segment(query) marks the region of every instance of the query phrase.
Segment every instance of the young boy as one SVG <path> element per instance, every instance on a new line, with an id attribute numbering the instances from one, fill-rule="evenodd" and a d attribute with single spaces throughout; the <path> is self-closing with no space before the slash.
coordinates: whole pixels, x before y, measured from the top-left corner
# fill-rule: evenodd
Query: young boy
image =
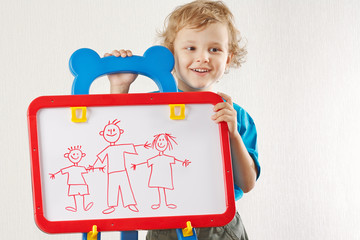
<path id="1" fill-rule="evenodd" d="M 233 16 L 229 9 L 220 1 L 198 0 L 178 7 L 168 16 L 165 28 L 161 35 L 165 47 L 169 48 L 174 55 L 175 63 L 173 74 L 177 82 L 180 91 L 211 91 L 214 85 L 230 67 L 240 67 L 247 50 L 239 46 L 240 38 L 238 30 L 234 26 Z M 214 114 L 211 118 L 217 123 L 223 121 L 227 123 L 229 130 L 236 200 L 240 199 L 244 193 L 248 192 L 253 188 L 260 173 L 260 167 L 258 162 L 257 141 L 257 132 L 253 121 L 248 113 L 232 101 L 231 97 L 223 93 L 218 93 L 226 102 L 218 103 L 214 108 Z M 237 211 L 235 218 L 227 225 L 222 227 L 197 229 L 198 239 L 249 239 Z M 137 75 L 133 74 L 113 74 L 108 76 L 110 81 L 111 93 L 127 93 L 132 82 L 136 79 Z M 154 230 L 148 232 L 147 239 L 177 239 L 175 230 Z M 119 57 L 133 56 L 130 50 L 114 50 L 110 54 L 106 52 L 105 56 L 113 55 Z"/>

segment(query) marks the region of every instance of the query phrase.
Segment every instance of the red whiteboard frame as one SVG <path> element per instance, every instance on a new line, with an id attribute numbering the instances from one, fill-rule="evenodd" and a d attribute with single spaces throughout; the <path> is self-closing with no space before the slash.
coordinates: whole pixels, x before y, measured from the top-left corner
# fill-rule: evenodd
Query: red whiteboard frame
<path id="1" fill-rule="evenodd" d="M 186 221 L 190 221 L 193 227 L 211 227 L 227 225 L 233 218 L 236 211 L 230 149 L 227 124 L 224 122 L 219 123 L 219 127 L 221 139 L 221 149 L 223 158 L 225 191 L 226 195 L 226 210 L 223 214 L 174 216 L 170 217 L 147 217 L 116 219 L 99 219 L 68 221 L 49 221 L 44 217 L 40 168 L 39 148 L 38 139 L 37 113 L 40 109 L 45 108 L 75 107 L 82 106 L 94 107 L 95 106 L 148 105 L 171 104 L 216 104 L 223 101 L 219 95 L 211 92 L 185 92 L 183 93 L 151 93 L 84 95 L 48 96 L 39 97 L 32 101 L 28 109 L 28 125 L 30 145 L 31 166 L 34 212 L 36 224 L 43 231 L 49 233 L 64 233 L 87 232 L 91 231 L 93 225 L 97 225 L 98 231 L 119 231 L 142 230 L 176 228 L 186 228 Z"/>

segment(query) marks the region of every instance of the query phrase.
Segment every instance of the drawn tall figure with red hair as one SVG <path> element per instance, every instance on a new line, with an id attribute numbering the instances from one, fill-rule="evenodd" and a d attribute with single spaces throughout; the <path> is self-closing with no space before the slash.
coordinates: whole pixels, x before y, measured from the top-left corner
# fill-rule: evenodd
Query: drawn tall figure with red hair
<path id="1" fill-rule="evenodd" d="M 170 134 L 166 133 L 162 133 L 154 136 L 151 147 L 156 149 L 160 153 L 144 162 L 137 164 L 132 164 L 132 167 L 135 171 L 137 166 L 147 163 L 148 168 L 152 168 L 151 169 L 148 185 L 149 188 L 157 188 L 158 192 L 158 197 L 159 201 L 151 206 L 152 209 L 156 209 L 160 208 L 161 204 L 161 196 L 163 193 L 165 205 L 169 208 L 174 209 L 178 207 L 174 204 L 167 203 L 166 190 L 174 190 L 173 177 L 173 171 L 172 167 L 177 161 L 182 163 L 182 166 L 187 167 L 191 162 L 187 159 L 183 161 L 178 159 L 173 156 L 168 155 L 164 153 L 167 149 L 172 151 L 173 147 L 172 143 L 177 144 L 174 137 Z"/>
<path id="2" fill-rule="evenodd" d="M 151 147 L 147 143 L 139 145 L 134 145 L 133 143 L 121 144 L 116 144 L 124 132 L 118 125 L 120 121 L 116 119 L 113 121 L 108 123 L 99 134 L 110 144 L 97 155 L 97 159 L 91 167 L 90 165 L 91 170 L 99 159 L 103 164 L 105 160 L 106 162 L 108 179 L 107 177 L 107 202 L 108 208 L 103 211 L 103 214 L 109 214 L 115 211 L 115 207 L 117 207 L 119 203 L 119 196 L 120 194 L 123 206 L 134 212 L 138 212 L 137 203 L 135 199 L 126 167 L 126 154 L 133 154 L 137 155 L 136 147 L 143 146 L 146 148 Z"/>

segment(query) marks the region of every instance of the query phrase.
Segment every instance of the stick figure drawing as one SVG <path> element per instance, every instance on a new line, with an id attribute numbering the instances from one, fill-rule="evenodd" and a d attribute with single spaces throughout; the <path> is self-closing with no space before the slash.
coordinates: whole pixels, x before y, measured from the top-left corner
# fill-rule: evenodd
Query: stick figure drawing
<path id="1" fill-rule="evenodd" d="M 115 211 L 115 209 L 119 204 L 119 194 L 122 201 L 123 207 L 128 209 L 134 212 L 138 212 L 137 203 L 132 188 L 128 174 L 126 164 L 126 155 L 131 154 L 138 155 L 136 147 L 142 146 L 149 149 L 150 145 L 146 142 L 145 144 L 135 145 L 132 143 L 119 144 L 117 143 L 124 131 L 118 125 L 120 121 L 116 119 L 113 121 L 108 123 L 99 134 L 110 144 L 98 154 L 95 162 L 90 168 L 91 170 L 99 159 L 102 164 L 106 161 L 108 179 L 107 177 L 107 202 L 108 208 L 102 211 L 103 214 L 109 214 Z"/>
<path id="2" fill-rule="evenodd" d="M 172 166 L 177 162 L 181 162 L 183 167 L 187 167 L 191 162 L 186 159 L 183 161 L 176 158 L 176 157 L 165 154 L 165 150 L 172 150 L 173 148 L 172 142 L 173 143 L 177 144 L 174 137 L 170 134 L 166 133 L 162 133 L 154 136 L 154 140 L 152 142 L 151 147 L 156 149 L 159 153 L 155 156 L 151 158 L 144 162 L 136 164 L 132 164 L 133 170 L 136 170 L 136 167 L 143 164 L 147 164 L 147 167 L 151 169 L 148 184 L 148 188 L 156 188 L 158 191 L 158 196 L 159 202 L 150 207 L 154 210 L 160 208 L 161 204 L 161 196 L 163 193 L 165 205 L 171 209 L 176 209 L 177 205 L 173 204 L 169 204 L 167 201 L 166 190 L 174 190 L 173 177 L 173 171 Z"/>
<path id="3" fill-rule="evenodd" d="M 93 206 L 93 202 L 91 202 L 86 205 L 85 202 L 85 196 L 89 194 L 89 188 L 87 184 L 83 175 L 88 173 L 89 169 L 88 169 L 83 166 L 78 166 L 79 162 L 87 155 L 81 150 L 81 146 L 76 146 L 68 148 L 69 152 L 65 153 L 64 157 L 68 159 L 73 165 L 60 169 L 58 172 L 49 174 L 51 179 L 55 179 L 55 177 L 59 172 L 63 175 L 67 175 L 68 192 L 68 196 L 72 196 L 74 200 L 74 207 L 69 206 L 64 208 L 67 210 L 73 212 L 77 212 L 77 198 L 82 198 L 83 210 L 88 211 Z M 104 171 L 104 168 L 96 168 L 102 171 Z"/>

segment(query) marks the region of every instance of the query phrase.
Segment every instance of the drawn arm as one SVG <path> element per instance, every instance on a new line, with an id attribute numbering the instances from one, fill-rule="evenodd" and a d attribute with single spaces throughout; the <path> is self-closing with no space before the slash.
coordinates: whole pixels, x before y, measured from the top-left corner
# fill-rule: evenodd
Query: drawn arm
<path id="1" fill-rule="evenodd" d="M 50 179 L 55 179 L 55 175 L 61 172 L 61 170 L 57 171 L 59 172 L 53 173 L 49 173 L 50 177 Z"/>
<path id="2" fill-rule="evenodd" d="M 93 164 L 88 166 L 89 167 L 85 169 L 88 171 L 94 171 L 95 168 L 94 167 L 97 162 L 99 159 L 98 157 Z"/>
<path id="3" fill-rule="evenodd" d="M 106 165 L 99 167 L 94 167 L 95 163 L 96 164 L 96 160 L 95 162 L 93 165 L 89 165 L 89 166 L 90 167 L 86 168 L 87 172 L 91 171 L 94 172 L 94 170 L 98 169 L 98 170 L 103 172 L 104 173 L 105 173 L 104 168 L 105 170 Z"/>
<path id="4" fill-rule="evenodd" d="M 131 164 L 132 166 L 130 167 L 134 170 L 136 170 L 136 167 L 140 165 L 146 164 L 148 162 L 143 162 L 141 163 L 135 164 Z"/>
<path id="5" fill-rule="evenodd" d="M 147 149 L 151 148 L 151 144 L 147 141 L 146 140 L 145 144 L 134 145 L 136 149 L 136 147 L 141 147 L 142 146 Z"/>
<path id="6" fill-rule="evenodd" d="M 183 161 L 175 158 L 175 161 L 181 162 L 182 164 L 182 166 L 187 167 L 191 162 L 190 161 L 186 159 Z"/>
<path id="7" fill-rule="evenodd" d="M 94 171 L 96 169 L 98 169 L 104 172 L 104 170 L 105 166 L 101 167 L 97 167 L 97 168 L 94 167 L 99 160 L 101 160 L 99 161 L 103 164 L 105 160 L 105 159 L 107 156 L 107 154 L 101 154 L 103 153 L 105 149 L 97 155 L 97 158 L 95 162 L 87 168 L 86 169 L 87 171 L 91 171 L 89 170 Z M 103 158 L 103 159 L 100 158 L 104 157 Z"/>

